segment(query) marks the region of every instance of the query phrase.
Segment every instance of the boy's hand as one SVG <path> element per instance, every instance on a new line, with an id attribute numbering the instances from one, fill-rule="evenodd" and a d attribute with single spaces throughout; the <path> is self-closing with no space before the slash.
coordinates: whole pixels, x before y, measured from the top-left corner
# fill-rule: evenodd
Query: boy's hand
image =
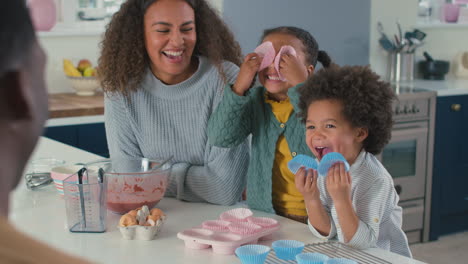
<path id="1" fill-rule="evenodd" d="M 327 190 L 335 204 L 346 202 L 349 202 L 351 198 L 351 177 L 349 173 L 345 171 L 345 167 L 343 163 L 340 162 L 333 165 L 329 170 L 327 176 L 326 182 Z"/>
<path id="2" fill-rule="evenodd" d="M 290 54 L 283 54 L 280 61 L 279 65 L 280 71 L 284 78 L 286 78 L 288 83 L 293 87 L 300 83 L 304 82 L 308 76 L 308 72 L 306 67 L 303 63 L 298 60 L 298 58 Z"/>
<path id="3" fill-rule="evenodd" d="M 296 187 L 303 196 L 305 201 L 316 201 L 320 202 L 320 194 L 317 186 L 317 182 L 318 174 L 316 170 L 310 169 L 306 170 L 304 167 L 300 167 L 295 176 L 295 183 Z"/>
<path id="4" fill-rule="evenodd" d="M 234 92 L 238 95 L 243 96 L 245 93 L 251 86 L 255 76 L 262 62 L 262 58 L 258 54 L 254 53 L 249 53 L 245 57 L 240 69 L 238 76 L 235 83 L 232 88 Z"/>

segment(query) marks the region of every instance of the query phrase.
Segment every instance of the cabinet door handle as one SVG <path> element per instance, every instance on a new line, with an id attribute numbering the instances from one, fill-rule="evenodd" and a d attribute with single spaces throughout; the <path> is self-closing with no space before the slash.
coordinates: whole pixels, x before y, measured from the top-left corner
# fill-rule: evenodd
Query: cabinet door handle
<path id="1" fill-rule="evenodd" d="M 451 106 L 451 110 L 455 112 L 457 112 L 461 110 L 461 104 L 452 104 Z"/>

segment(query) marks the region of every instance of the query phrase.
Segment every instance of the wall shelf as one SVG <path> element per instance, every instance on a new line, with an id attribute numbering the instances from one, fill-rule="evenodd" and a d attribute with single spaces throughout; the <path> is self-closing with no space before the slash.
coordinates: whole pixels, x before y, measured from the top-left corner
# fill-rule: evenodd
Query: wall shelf
<path id="1" fill-rule="evenodd" d="M 105 28 L 109 20 L 102 20 L 100 21 L 87 21 L 77 22 L 72 24 L 58 23 L 49 31 L 39 31 L 38 34 L 39 37 L 59 37 L 82 36 L 100 36 L 105 32 Z"/>
<path id="2" fill-rule="evenodd" d="M 422 29 L 442 29 L 447 28 L 454 29 L 458 28 L 463 29 L 468 29 L 468 22 L 460 23 L 449 23 L 437 21 L 433 21 L 429 22 L 417 22 L 416 27 Z"/>

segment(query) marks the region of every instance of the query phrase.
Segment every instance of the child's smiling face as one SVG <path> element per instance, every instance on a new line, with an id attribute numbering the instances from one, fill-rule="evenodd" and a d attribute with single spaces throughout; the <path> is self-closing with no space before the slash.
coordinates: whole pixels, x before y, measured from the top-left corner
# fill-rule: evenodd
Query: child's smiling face
<path id="1" fill-rule="evenodd" d="M 343 105 L 339 100 L 323 99 L 312 103 L 308 108 L 306 123 L 306 143 L 316 157 L 320 161 L 324 155 L 330 152 L 339 152 L 345 157 L 349 164 L 353 163 L 362 149 L 363 143 L 368 134 L 367 129 L 354 127 L 350 123 L 343 114 Z"/>
<path id="2" fill-rule="evenodd" d="M 265 87 L 269 94 L 275 97 L 280 98 L 286 96 L 287 98 L 287 92 L 291 85 L 286 81 L 281 81 L 273 63 L 263 70 L 259 72 L 258 76 L 261 84 Z M 294 36 L 289 34 L 283 33 L 273 33 L 266 36 L 263 40 L 263 42 L 269 41 L 272 43 L 275 50 L 275 55 L 277 55 L 282 46 L 288 45 L 293 47 L 295 49 L 298 60 L 308 66 L 306 62 L 306 56 L 304 52 L 304 46 L 301 40 Z"/>

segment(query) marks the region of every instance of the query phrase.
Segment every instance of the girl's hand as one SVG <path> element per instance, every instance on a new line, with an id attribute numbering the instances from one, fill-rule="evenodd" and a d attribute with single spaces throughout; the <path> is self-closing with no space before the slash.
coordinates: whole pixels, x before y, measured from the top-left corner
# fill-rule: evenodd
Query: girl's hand
<path id="1" fill-rule="evenodd" d="M 240 69 L 238 76 L 235 83 L 232 88 L 235 93 L 241 96 L 243 96 L 245 93 L 251 86 L 255 76 L 262 62 L 262 58 L 258 54 L 254 53 L 249 53 L 245 57 Z"/>
<path id="2" fill-rule="evenodd" d="M 340 162 L 333 165 L 329 170 L 327 175 L 326 184 L 327 190 L 335 204 L 346 202 L 350 202 L 351 198 L 351 177 L 349 173 L 345 171 L 345 167 L 343 163 Z"/>
<path id="3" fill-rule="evenodd" d="M 304 167 L 300 167 L 295 176 L 295 183 L 296 187 L 303 196 L 305 201 L 316 201 L 320 202 L 320 194 L 317 186 L 317 182 L 318 174 L 316 170 L 310 169 L 306 170 Z"/>
<path id="4" fill-rule="evenodd" d="M 298 60 L 298 58 L 290 54 L 283 54 L 280 61 L 279 66 L 281 74 L 286 78 L 288 83 L 293 87 L 300 83 L 304 82 L 307 78 L 309 74 L 307 68 L 303 63 Z"/>

